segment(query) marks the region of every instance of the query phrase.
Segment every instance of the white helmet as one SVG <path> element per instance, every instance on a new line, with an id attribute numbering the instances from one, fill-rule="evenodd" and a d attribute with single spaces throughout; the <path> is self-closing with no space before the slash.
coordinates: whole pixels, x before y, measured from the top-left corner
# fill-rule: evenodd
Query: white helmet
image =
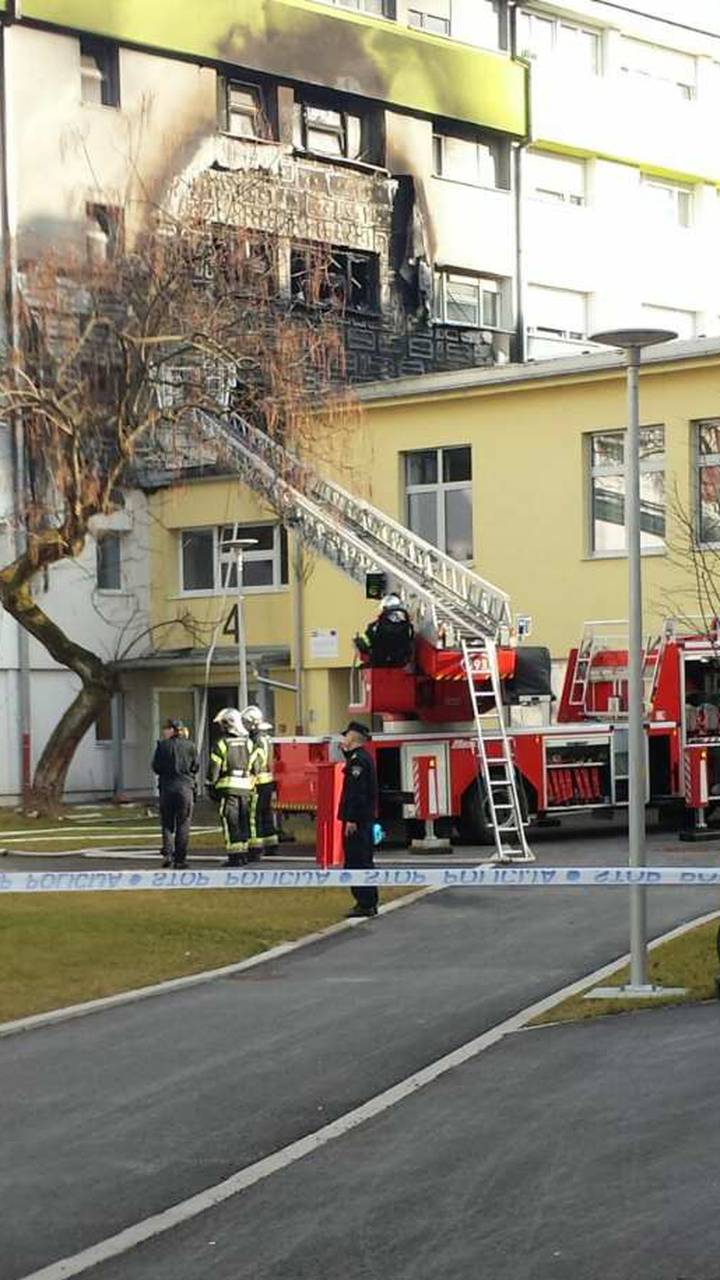
<path id="1" fill-rule="evenodd" d="M 265 720 L 262 711 L 258 706 L 251 704 L 246 707 L 241 713 L 242 722 L 247 732 L 266 731 L 272 728 L 271 724 Z"/>
<path id="2" fill-rule="evenodd" d="M 220 725 L 222 729 L 237 737 L 247 737 L 247 732 L 241 714 L 236 708 L 222 708 L 214 718 L 214 722 Z"/>
<path id="3" fill-rule="evenodd" d="M 397 594 L 391 593 L 384 597 L 381 602 L 381 611 L 384 612 L 394 610 L 399 608 L 403 608 L 402 600 Z"/>

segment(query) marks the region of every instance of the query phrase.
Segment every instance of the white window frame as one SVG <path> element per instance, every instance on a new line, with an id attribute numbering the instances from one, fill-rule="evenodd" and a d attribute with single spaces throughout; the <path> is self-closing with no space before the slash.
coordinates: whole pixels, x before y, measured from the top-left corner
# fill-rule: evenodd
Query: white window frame
<path id="1" fill-rule="evenodd" d="M 503 158 L 500 151 L 501 143 L 481 138 L 474 139 L 462 138 L 435 128 L 432 139 L 432 156 L 433 176 L 443 180 L 490 190 L 506 190 L 510 188 L 501 185 L 503 166 Z M 475 149 L 476 163 L 476 177 L 459 176 L 447 172 L 446 145 L 449 140 Z M 487 159 L 494 165 L 494 179 L 492 183 L 485 181 L 482 172 L 483 165 L 482 160 L 483 153 L 487 153 Z"/>
<path id="2" fill-rule="evenodd" d="M 300 150 L 314 157 L 364 163 L 365 144 L 364 139 L 364 123 L 363 116 L 354 111 L 348 111 L 341 107 L 325 106 L 321 103 L 300 99 L 295 102 L 295 146 Z M 310 144 L 310 133 L 325 134 L 338 140 L 338 151 L 320 149 Z M 314 110 L 338 117 L 336 126 L 329 121 L 313 121 L 310 117 Z M 358 140 L 357 152 L 351 147 L 351 139 L 355 132 Z"/>
<path id="3" fill-rule="evenodd" d="M 258 139 L 263 136 L 263 121 L 265 117 L 262 88 L 257 84 L 231 78 L 227 78 L 224 83 L 224 130 L 229 136 L 240 139 L 245 138 Z M 249 94 L 255 102 L 252 112 L 238 111 L 234 113 L 231 104 L 233 90 L 238 90 Z M 251 129 L 249 133 L 235 131 L 232 127 L 233 114 L 246 118 L 251 120 Z"/>
<path id="4" fill-rule="evenodd" d="M 595 525 L 594 504 L 595 480 L 607 477 L 621 477 L 626 481 L 625 448 L 628 430 L 622 429 L 599 430 L 587 433 L 586 443 L 589 484 L 588 519 L 589 527 L 589 558 L 596 559 L 619 558 L 627 557 L 627 522 L 626 517 L 623 524 L 625 536 L 625 548 L 603 549 L 595 549 Z M 623 439 L 623 463 L 601 464 L 593 464 L 593 442 L 596 437 L 613 435 Z M 639 467 L 640 474 L 661 472 L 666 475 L 667 446 L 665 424 L 647 424 L 639 428 L 641 439 L 644 432 L 661 429 L 663 433 L 663 452 L 659 455 L 640 460 Z M 667 495 L 664 508 L 665 520 L 665 531 L 661 546 L 641 546 L 641 554 L 646 555 L 665 554 L 667 549 Z M 627 498 L 625 489 L 622 497 Z"/>
<path id="5" fill-rule="evenodd" d="M 233 523 L 229 522 L 221 526 L 191 526 L 178 530 L 177 546 L 178 550 L 178 571 L 179 595 L 183 598 L 196 598 L 218 596 L 236 593 L 236 585 L 226 586 L 225 569 L 234 563 L 235 553 L 221 548 L 223 530 L 231 529 L 233 539 L 240 539 L 247 535 L 247 531 L 261 526 L 273 528 L 273 546 L 271 550 L 248 547 L 243 552 L 243 561 L 271 561 L 273 568 L 273 579 L 271 584 L 255 586 L 243 584 L 242 594 L 263 594 L 288 590 L 288 583 L 282 581 L 282 525 L 276 521 L 259 520 L 253 522 Z M 212 532 L 213 584 L 212 588 L 185 589 L 183 571 L 183 535 Z"/>
<path id="6" fill-rule="evenodd" d="M 355 11 L 374 17 L 395 20 L 395 5 L 393 0 L 317 0 L 317 2 L 333 7 Z"/>
<path id="7" fill-rule="evenodd" d="M 705 549 L 715 549 L 720 548 L 720 536 L 715 540 L 706 540 L 702 538 L 702 524 L 701 476 L 703 469 L 711 467 L 720 467 L 720 452 L 710 453 L 700 453 L 700 437 L 703 426 L 720 426 L 720 418 L 705 418 L 693 422 L 693 446 L 694 464 L 693 468 L 694 476 L 693 485 L 694 531 L 697 547 Z"/>
<path id="8" fill-rule="evenodd" d="M 545 285 L 531 285 L 530 288 L 543 289 L 547 291 L 572 295 L 583 299 L 585 314 L 584 332 L 571 329 L 560 329 L 546 325 L 528 324 L 527 329 L 528 335 L 549 341 L 568 342 L 587 342 L 588 318 L 588 295 L 580 291 L 561 289 L 555 289 L 551 286 Z"/>
<path id="9" fill-rule="evenodd" d="M 498 279 L 450 269 L 440 269 L 435 272 L 434 319 L 436 323 L 462 328 L 469 328 L 477 330 L 502 331 L 502 284 Z M 478 310 L 479 324 L 469 324 L 462 321 L 447 318 L 448 301 L 447 294 L 448 284 L 454 280 L 466 284 L 475 284 L 478 292 Z M 495 298 L 496 314 L 494 323 L 484 323 L 484 307 L 486 294 Z"/>
<path id="10" fill-rule="evenodd" d="M 118 690 L 116 695 L 119 700 L 120 712 L 121 744 L 126 745 L 129 741 L 127 734 L 127 710 L 124 690 Z M 112 696 L 109 700 L 109 706 L 110 722 L 111 728 L 109 737 L 98 737 L 98 722 L 96 718 L 94 724 L 94 729 L 95 745 L 101 749 L 105 750 L 111 747 L 113 743 L 112 726 Z"/>
<path id="11" fill-rule="evenodd" d="M 448 38 L 452 36 L 453 23 L 452 0 L 448 0 L 447 9 L 448 16 L 432 12 L 432 0 L 427 0 L 427 6 L 423 8 L 417 8 L 414 0 L 409 0 L 407 12 L 407 22 L 410 29 L 423 31 L 427 34 L 435 35 L 444 38 Z M 440 30 L 435 29 L 433 24 L 437 24 Z"/>
<path id="12" fill-rule="evenodd" d="M 540 14 L 520 9 L 519 14 L 522 25 L 527 24 L 530 34 L 530 45 L 522 46 L 522 29 L 520 33 L 520 53 L 532 60 L 542 61 L 544 56 L 542 52 L 535 53 L 532 47 L 532 28 L 541 24 L 551 32 L 552 51 L 550 56 L 558 59 L 567 65 L 567 61 L 563 56 L 560 48 L 561 32 L 565 30 L 593 37 L 595 52 L 593 75 L 603 75 L 603 63 L 602 30 L 596 27 L 570 21 L 562 17 L 546 13 Z"/>
<path id="13" fill-rule="evenodd" d="M 471 521 L 471 537 L 473 525 L 473 489 L 472 466 L 472 445 L 466 443 L 436 447 L 436 469 L 437 479 L 434 483 L 422 484 L 407 484 L 407 461 L 411 454 L 433 452 L 433 447 L 422 449 L 404 451 L 402 455 L 404 516 L 406 527 L 412 531 L 409 518 L 410 496 L 426 493 L 433 493 L 436 497 L 436 525 L 437 541 L 434 545 L 445 554 L 451 554 L 447 549 L 447 538 L 445 504 L 445 493 L 453 491 L 464 491 L 470 493 Z M 461 481 L 444 481 L 443 476 L 443 453 L 461 448 L 470 448 L 470 479 Z M 470 559 L 457 562 L 472 564 L 474 559 L 474 535 Z"/>
<path id="14" fill-rule="evenodd" d="M 115 530 L 110 529 L 99 533 L 96 538 L 96 591 L 103 595 L 124 595 L 123 553 L 123 535 Z M 99 579 L 100 557 L 100 548 L 102 543 L 111 540 L 117 545 L 119 577 L 119 585 L 115 587 L 106 587 L 101 585 Z"/>
<path id="15" fill-rule="evenodd" d="M 661 191 L 673 197 L 674 218 L 667 218 L 667 225 L 676 227 L 683 230 L 692 228 L 694 221 L 694 198 L 695 194 L 693 186 L 659 178 L 649 174 L 641 174 L 641 195 L 654 190 Z"/>
<path id="16" fill-rule="evenodd" d="M 528 198 L 551 204 L 562 204 L 578 208 L 587 206 L 587 162 L 582 158 L 561 155 L 557 153 L 539 150 L 527 152 L 527 171 L 526 178 L 528 189 Z M 556 165 L 556 171 L 560 176 L 564 171 L 569 175 L 573 173 L 581 175 L 581 193 L 573 190 L 574 184 L 569 181 L 551 185 L 539 186 L 532 181 L 532 170 L 534 157 L 541 161 L 550 160 Z"/>
<path id="17" fill-rule="evenodd" d="M 659 88 L 679 93 L 683 101 L 694 101 L 697 97 L 697 58 L 693 55 L 632 36 L 624 36 L 621 41 L 620 70 L 622 74 L 635 77 Z M 692 82 L 662 74 L 659 69 L 657 73 L 632 65 L 625 65 L 628 60 L 625 55 L 631 45 L 640 45 L 647 49 L 656 50 L 660 53 L 676 54 L 693 60 L 694 79 Z"/>

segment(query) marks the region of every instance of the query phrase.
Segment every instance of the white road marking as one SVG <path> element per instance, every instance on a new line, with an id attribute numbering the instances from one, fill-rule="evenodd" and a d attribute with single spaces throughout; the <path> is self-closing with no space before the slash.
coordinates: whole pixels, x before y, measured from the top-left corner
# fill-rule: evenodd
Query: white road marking
<path id="1" fill-rule="evenodd" d="M 504 1020 L 484 1033 L 328 1124 L 232 1175 L 223 1181 L 88 1248 L 25 1276 L 20 1280 L 69 1280 L 112 1258 L 117 1257 L 205 1212 L 317 1151 L 381 1114 L 442 1076 L 495 1045 L 507 1035 L 521 1029 L 527 1022 L 592 984 L 605 979 L 631 958 L 626 954 Z M 677 927 L 649 944 L 652 949 L 700 925 L 720 917 L 720 912 L 715 911 Z"/>

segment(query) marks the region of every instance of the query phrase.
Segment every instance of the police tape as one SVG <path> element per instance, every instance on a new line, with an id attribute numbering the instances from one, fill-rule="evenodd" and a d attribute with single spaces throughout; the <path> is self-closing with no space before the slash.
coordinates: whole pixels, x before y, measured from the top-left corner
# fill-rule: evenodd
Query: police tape
<path id="1" fill-rule="evenodd" d="M 0 893 L 73 892 L 223 889 L 308 889 L 365 887 L 388 888 L 554 888 L 624 887 L 635 885 L 654 887 L 720 887 L 720 868 L 683 867 L 553 867 L 487 864 L 473 867 L 411 868 L 376 868 L 371 870 L 250 868 L 210 870 L 196 869 L 156 870 L 36 871 L 0 873 Z"/>

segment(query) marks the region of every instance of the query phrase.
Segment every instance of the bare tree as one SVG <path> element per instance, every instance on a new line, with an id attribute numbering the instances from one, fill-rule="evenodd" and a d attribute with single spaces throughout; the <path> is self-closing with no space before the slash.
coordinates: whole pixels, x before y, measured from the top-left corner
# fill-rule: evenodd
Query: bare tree
<path id="1" fill-rule="evenodd" d="M 57 662 L 77 675 L 82 687 L 51 733 L 34 772 L 32 803 L 45 811 L 61 801 L 67 772 L 77 746 L 118 686 L 115 667 L 70 637 L 39 604 L 32 587 L 38 574 L 81 553 L 94 518 L 112 513 L 122 501 L 121 489 L 134 483 L 139 467 L 172 457 L 178 467 L 192 458 L 206 466 L 224 465 L 202 435 L 198 407 L 217 415 L 231 406 L 270 436 L 301 450 L 317 452 L 351 422 L 352 406 L 344 391 L 344 352 L 341 317 L 345 304 L 343 279 L 328 250 L 315 242 L 294 258 L 295 279 L 287 276 L 287 241 L 294 229 L 270 210 L 265 230 L 247 225 L 248 186 L 265 178 L 208 174 L 182 190 L 169 211 L 154 209 L 131 244 L 123 245 L 122 217 L 118 216 L 99 247 L 82 263 L 48 257 L 24 266 L 21 276 L 19 339 L 0 378 L 3 413 L 20 417 L 24 434 L 27 481 L 23 518 L 25 550 L 0 570 L 0 602 Z"/>

